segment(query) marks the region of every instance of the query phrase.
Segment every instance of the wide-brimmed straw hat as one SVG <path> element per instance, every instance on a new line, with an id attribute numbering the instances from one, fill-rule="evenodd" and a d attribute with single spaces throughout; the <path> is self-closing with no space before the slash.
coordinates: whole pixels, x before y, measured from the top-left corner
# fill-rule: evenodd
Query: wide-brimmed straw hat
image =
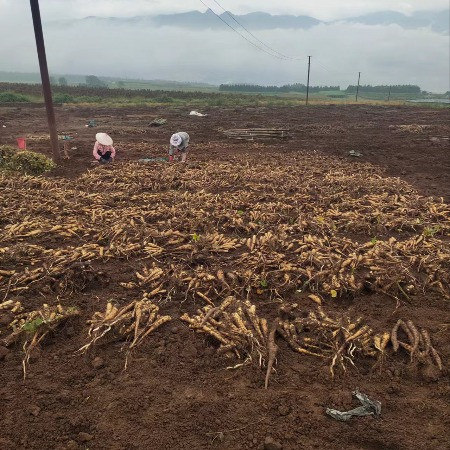
<path id="1" fill-rule="evenodd" d="M 96 140 L 102 145 L 109 146 L 113 144 L 113 140 L 112 139 L 108 134 L 104 133 L 97 133 L 96 136 Z"/>
<path id="2" fill-rule="evenodd" d="M 182 144 L 182 140 L 181 136 L 177 133 L 171 136 L 170 143 L 172 146 L 177 147 L 181 145 Z"/>

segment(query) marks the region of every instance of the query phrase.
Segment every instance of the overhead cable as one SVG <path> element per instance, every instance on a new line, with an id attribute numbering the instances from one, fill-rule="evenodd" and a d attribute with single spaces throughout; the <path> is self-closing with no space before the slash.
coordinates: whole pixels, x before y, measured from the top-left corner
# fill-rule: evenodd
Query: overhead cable
<path id="1" fill-rule="evenodd" d="M 236 19 L 236 17 L 224 8 L 217 0 L 213 0 L 228 16 L 258 42 L 271 51 L 278 55 L 284 59 L 300 61 L 305 60 L 308 58 L 306 57 L 293 57 L 285 55 L 282 53 L 271 47 L 261 40 L 240 22 Z"/>
<path id="2" fill-rule="evenodd" d="M 271 56 L 281 60 L 287 60 L 287 58 L 285 57 L 279 56 L 278 54 L 271 52 L 260 46 L 255 43 L 249 39 L 243 34 L 232 26 L 213 10 L 202 0 L 200 0 L 200 2 L 228 27 L 239 35 L 253 46 L 259 50 Z"/>

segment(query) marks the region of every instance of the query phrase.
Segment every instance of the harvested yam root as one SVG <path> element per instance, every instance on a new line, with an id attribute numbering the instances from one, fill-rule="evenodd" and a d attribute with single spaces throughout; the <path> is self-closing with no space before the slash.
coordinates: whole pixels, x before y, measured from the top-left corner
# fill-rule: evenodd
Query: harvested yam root
<path id="1" fill-rule="evenodd" d="M 133 282 L 123 283 L 119 283 L 124 287 L 130 289 L 136 288 L 137 286 L 144 287 L 155 287 L 158 282 L 165 272 L 160 268 L 154 265 L 154 266 L 150 268 L 144 267 L 141 272 L 136 272 L 135 274 L 138 280 L 138 283 Z M 158 293 L 161 289 L 162 283 L 161 285 L 160 283 Z"/>
<path id="2" fill-rule="evenodd" d="M 390 340 L 391 335 L 390 332 L 383 332 L 385 333 L 375 335 L 373 338 L 373 344 L 375 348 L 379 352 L 378 361 L 375 365 L 380 364 L 381 366 L 384 362 L 386 357 L 386 348 Z"/>
<path id="3" fill-rule="evenodd" d="M 227 237 L 219 233 L 215 232 L 214 233 L 201 236 L 196 241 L 198 247 L 208 251 L 212 253 L 226 253 L 237 248 L 242 247 L 238 240 L 233 238 Z"/>
<path id="4" fill-rule="evenodd" d="M 391 333 L 391 340 L 394 352 L 398 351 L 400 347 L 404 348 L 410 354 L 411 362 L 416 356 L 419 361 L 435 364 L 441 371 L 443 368 L 442 361 L 438 353 L 432 345 L 429 333 L 426 329 L 421 329 L 420 332 L 411 320 L 405 321 L 399 319 L 395 325 Z M 407 343 L 399 340 L 398 334 L 402 329 L 407 339 Z"/>
<path id="5" fill-rule="evenodd" d="M 21 302 L 19 301 L 18 301 L 9 300 L 2 303 L 0 303 L 0 313 L 4 313 L 6 312 L 15 314 L 21 312 L 23 309 Z"/>
<path id="6" fill-rule="evenodd" d="M 268 358 L 266 374 L 265 381 L 265 389 L 269 388 L 268 387 L 269 380 L 273 365 L 276 359 L 276 355 L 278 350 L 278 347 L 275 342 L 275 334 L 277 326 L 277 321 L 275 321 L 269 333 L 267 344 L 267 350 Z"/>
<path id="7" fill-rule="evenodd" d="M 385 350 L 389 342 L 391 336 L 389 332 L 386 332 L 382 334 L 378 334 L 374 336 L 374 346 L 382 355 L 385 354 Z"/>
<path id="8" fill-rule="evenodd" d="M 17 315 L 23 311 L 22 305 L 20 301 L 8 300 L 0 304 L 0 343 L 4 343 L 6 346 L 9 339 L 15 340 L 10 337 L 2 339 L 2 335 L 6 334 L 4 328 L 7 328 L 6 333 L 9 333 L 9 329 L 11 328 L 10 324 L 15 320 Z"/>
<path id="9" fill-rule="evenodd" d="M 155 266 L 150 269 L 146 268 L 142 269 L 142 273 L 136 272 L 136 275 L 138 279 L 141 286 L 145 286 L 150 285 L 156 282 L 163 274 L 163 270 L 158 267 Z"/>
<path id="10" fill-rule="evenodd" d="M 426 129 L 427 129 L 431 127 L 431 125 L 410 124 L 406 124 L 408 125 L 391 125 L 388 127 L 394 131 L 392 132 L 407 132 L 414 133 L 416 134 L 421 133 Z"/>
<path id="11" fill-rule="evenodd" d="M 8 346 L 23 338 L 23 348 L 25 355 L 22 362 L 24 378 L 26 377 L 26 369 L 32 352 L 43 340 L 50 332 L 54 330 L 69 318 L 79 315 L 79 311 L 73 307 L 64 307 L 60 305 L 52 306 L 44 304 L 41 309 L 27 313 L 17 314 L 9 326 L 13 329 L 13 332 L 3 340 L 4 345 Z M 19 313 L 22 309 L 20 302 L 13 302 L 14 306 L 10 311 Z M 6 301 L 1 306 L 5 305 Z"/>
<path id="12" fill-rule="evenodd" d="M 318 313 L 310 312 L 308 317 L 279 321 L 277 331 L 286 341 L 294 351 L 304 354 L 331 360 L 330 367 L 331 374 L 334 378 L 334 367 L 339 364 L 345 372 L 347 362 L 354 365 L 355 352 L 365 355 L 374 356 L 375 352 L 372 346 L 372 330 L 366 325 L 361 324 L 361 317 L 355 320 L 345 317 L 333 319 L 326 315 L 322 308 L 318 306 Z"/>
<path id="13" fill-rule="evenodd" d="M 105 313 L 95 312 L 92 318 L 89 322 L 90 326 L 88 333 L 89 337 L 87 343 L 79 349 L 79 352 L 85 352 L 99 340 L 107 336 L 115 336 L 125 340 L 129 350 L 141 344 L 146 337 L 162 325 L 172 319 L 170 316 L 159 316 L 159 307 L 150 301 L 144 298 L 143 300 L 132 302 L 120 309 L 115 306 L 112 302 L 108 302 Z"/>
<path id="14" fill-rule="evenodd" d="M 217 307 L 206 306 L 199 311 L 197 316 L 191 317 L 186 313 L 180 319 L 188 323 L 190 328 L 199 333 L 204 333 L 210 336 L 219 343 L 218 353 L 233 354 L 240 359 L 245 357 L 246 361 L 250 361 L 254 358 L 258 359 L 260 366 L 267 362 L 265 388 L 267 389 L 271 371 L 276 358 L 277 348 L 275 341 L 275 334 L 278 320 L 273 323 L 270 330 L 266 319 L 259 318 L 256 313 L 256 306 L 247 301 L 245 302 L 237 301 L 235 297 L 229 296 Z"/>

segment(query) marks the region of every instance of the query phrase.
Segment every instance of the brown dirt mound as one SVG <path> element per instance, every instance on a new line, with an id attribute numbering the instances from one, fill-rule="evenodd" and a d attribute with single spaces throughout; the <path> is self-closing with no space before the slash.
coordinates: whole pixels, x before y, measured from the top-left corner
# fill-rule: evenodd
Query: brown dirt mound
<path id="1" fill-rule="evenodd" d="M 161 164 L 140 165 L 119 160 L 148 156 L 163 156 L 169 128 L 149 129 L 148 139 L 133 135 L 120 138 L 118 164 L 88 171 L 90 138 L 82 120 L 98 116 L 99 111 L 65 108 L 60 115 L 66 126 L 79 120 L 78 150 L 50 178 L 0 176 L 0 299 L 19 301 L 24 314 L 48 306 L 76 307 L 79 314 L 50 329 L 38 347 L 31 352 L 25 381 L 22 372 L 22 342 L 0 347 L 0 365 L 3 381 L 0 391 L 0 448 L 99 449 L 250 449 L 277 448 L 290 449 L 382 449 L 445 448 L 449 391 L 447 371 L 400 348 L 396 354 L 389 343 L 381 359 L 372 336 L 391 330 L 400 318 L 428 330 L 445 366 L 450 354 L 448 335 L 449 207 L 444 201 L 421 194 L 446 194 L 445 151 L 439 146 L 425 157 L 437 163 L 435 191 L 424 181 L 433 169 L 414 159 L 424 146 L 436 146 L 389 131 L 388 124 L 431 123 L 444 129 L 445 112 L 416 108 L 311 108 L 301 117 L 296 109 L 207 111 L 209 117 L 192 119 L 170 110 L 136 111 L 128 118 L 124 109 L 110 110 L 101 123 L 114 137 L 114 126 L 146 127 L 154 113 L 168 118 L 174 129 L 187 129 L 194 138 L 188 166 Z M 233 309 L 228 316 L 207 318 L 236 341 L 239 355 L 217 351 L 220 344 L 212 333 L 195 333 L 179 316 L 196 317 L 205 306 L 217 306 L 229 295 L 256 305 L 258 317 L 272 323 L 277 316 L 302 326 L 298 341 L 304 346 L 313 335 L 325 358 L 295 352 L 279 331 L 275 338 L 278 350 L 268 389 L 264 390 L 266 356 L 260 362 L 254 335 L 233 335 Z M 124 346 L 124 336 L 135 336 L 132 328 L 97 342 L 85 355 L 76 352 L 89 341 L 87 322 L 110 301 L 119 307 L 144 297 L 159 306 L 159 313 L 174 318 L 151 333 L 131 354 Z M 298 136 L 294 143 L 275 145 L 232 143 L 213 131 L 221 123 L 228 127 L 282 125 L 288 123 Z M 327 407 L 345 410 L 355 406 L 350 393 L 357 388 L 383 404 L 381 417 L 354 418 L 350 423 L 339 423 L 324 414 Z M 21 117 L 35 134 L 46 132 L 37 110 L 0 109 L 1 119 L 16 124 Z M 328 345 L 335 336 L 343 350 L 346 371 L 338 364 L 331 378 Z M 319 302 L 334 327 L 325 333 L 311 326 L 311 310 L 319 317 L 312 293 Z M 365 353 L 366 341 L 348 341 L 351 323 L 357 318 L 372 331 Z M 399 153 L 407 155 L 413 185 L 387 175 L 400 175 L 395 160 Z M 13 311 L 0 310 L 0 340 L 9 334 Z M 313 123 L 345 128 L 348 134 L 318 133 L 319 127 L 301 127 Z M 355 161 L 346 155 L 351 148 L 363 152 L 363 159 Z M 367 115 L 367 130 L 355 132 L 363 113 Z M 306 151 L 308 138 L 318 152 Z M 370 149 L 378 145 L 376 156 Z"/>

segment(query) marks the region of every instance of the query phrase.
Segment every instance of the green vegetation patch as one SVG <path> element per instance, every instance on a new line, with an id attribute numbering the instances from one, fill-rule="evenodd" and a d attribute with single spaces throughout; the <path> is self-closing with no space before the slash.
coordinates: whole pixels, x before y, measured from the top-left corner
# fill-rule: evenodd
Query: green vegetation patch
<path id="1" fill-rule="evenodd" d="M 3 167 L 6 163 L 6 161 L 13 157 L 17 152 L 17 151 L 16 147 L 5 145 L 1 145 L 0 148 L 0 167 Z"/>
<path id="2" fill-rule="evenodd" d="M 16 151 L 15 147 L 3 146 L 0 149 L 0 169 L 18 172 L 25 174 L 36 175 L 40 175 L 52 169 L 57 165 L 49 158 L 42 154 L 30 151 Z"/>
<path id="3" fill-rule="evenodd" d="M 7 92 L 2 92 L 4 93 L 0 93 L 0 103 L 6 103 L 25 102 L 30 102 L 31 100 L 25 95 L 19 93 Z"/>
<path id="4" fill-rule="evenodd" d="M 53 95 L 53 102 L 56 103 L 76 103 L 76 98 L 72 95 L 65 93 L 57 93 Z"/>

